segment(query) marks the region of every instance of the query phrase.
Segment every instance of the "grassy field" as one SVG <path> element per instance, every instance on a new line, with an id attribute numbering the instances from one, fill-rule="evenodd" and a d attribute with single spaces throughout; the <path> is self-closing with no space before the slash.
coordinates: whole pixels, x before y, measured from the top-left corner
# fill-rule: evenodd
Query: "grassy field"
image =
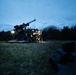
<path id="1" fill-rule="evenodd" d="M 21 44 L 17 43 L 0 43 L 0 75 L 47 75 L 48 69 L 48 59 L 56 53 L 56 49 L 61 47 L 61 46 L 63 42 L 61 41 L 49 41 L 51 42 L 39 43 L 19 43 Z"/>

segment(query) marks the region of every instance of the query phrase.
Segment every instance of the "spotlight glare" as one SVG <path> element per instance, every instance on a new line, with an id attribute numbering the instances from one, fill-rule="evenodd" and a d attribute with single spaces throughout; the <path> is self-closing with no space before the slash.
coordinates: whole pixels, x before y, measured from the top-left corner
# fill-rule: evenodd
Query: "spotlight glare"
<path id="1" fill-rule="evenodd" d="M 15 32 L 16 31 L 12 30 L 11 33 L 14 34 Z"/>

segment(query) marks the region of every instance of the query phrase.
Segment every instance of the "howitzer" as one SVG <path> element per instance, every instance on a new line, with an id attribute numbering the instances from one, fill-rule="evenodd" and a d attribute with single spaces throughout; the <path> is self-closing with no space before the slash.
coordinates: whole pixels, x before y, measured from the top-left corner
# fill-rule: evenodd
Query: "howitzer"
<path id="1" fill-rule="evenodd" d="M 25 23 L 22 23 L 24 24 L 14 26 L 14 27 L 16 30 L 21 29 L 21 31 L 24 27 L 26 29 L 27 26 L 29 26 L 29 24 L 37 20 L 35 19 L 29 22 Z"/>
<path id="2" fill-rule="evenodd" d="M 38 42 L 42 41 L 42 39 L 41 35 L 42 35 L 41 31 L 40 31 L 37 29 L 30 29 L 29 27 L 29 29 L 25 27 L 29 26 L 29 24 L 37 20 L 35 19 L 29 22 L 25 23 L 22 23 L 24 24 L 14 26 L 15 29 L 12 31 L 11 30 L 12 36 L 12 40 L 7 41 L 10 42 L 19 42 L 17 43 L 22 42 Z"/>

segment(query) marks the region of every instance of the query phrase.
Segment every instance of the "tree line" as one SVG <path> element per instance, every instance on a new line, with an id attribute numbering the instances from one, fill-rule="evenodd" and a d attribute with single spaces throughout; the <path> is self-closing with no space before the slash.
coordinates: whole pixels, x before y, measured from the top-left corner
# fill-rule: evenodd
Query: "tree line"
<path id="1" fill-rule="evenodd" d="M 59 29 L 55 26 L 51 26 L 47 27 L 42 30 L 42 34 L 43 40 L 76 40 L 76 25 L 71 27 L 65 26 L 61 29 Z M 13 36 L 10 32 L 11 31 L 4 32 L 6 31 L 1 31 L 0 34 L 0 41 L 6 41 L 11 40 Z"/>
<path id="2" fill-rule="evenodd" d="M 46 40 L 76 40 L 76 25 L 71 27 L 65 26 L 61 29 L 58 29 L 58 28 L 54 26 L 50 26 L 43 29 L 43 39 Z"/>
<path id="3" fill-rule="evenodd" d="M 7 41 L 11 39 L 12 37 L 12 35 L 10 31 L 4 32 L 6 31 L 1 31 L 0 34 L 0 41 Z"/>

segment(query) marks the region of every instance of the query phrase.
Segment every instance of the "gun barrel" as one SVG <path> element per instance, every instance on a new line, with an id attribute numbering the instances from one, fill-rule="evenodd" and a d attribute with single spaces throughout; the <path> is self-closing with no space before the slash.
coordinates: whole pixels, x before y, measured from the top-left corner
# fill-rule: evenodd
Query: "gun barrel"
<path id="1" fill-rule="evenodd" d="M 35 19 L 31 21 L 26 23 L 27 24 L 23 23 L 24 24 L 14 26 L 14 27 L 16 30 L 26 28 L 28 25 L 29 27 L 29 24 L 37 20 Z"/>
<path id="2" fill-rule="evenodd" d="M 29 24 L 37 20 L 35 19 L 29 22 L 27 23 Z"/>

